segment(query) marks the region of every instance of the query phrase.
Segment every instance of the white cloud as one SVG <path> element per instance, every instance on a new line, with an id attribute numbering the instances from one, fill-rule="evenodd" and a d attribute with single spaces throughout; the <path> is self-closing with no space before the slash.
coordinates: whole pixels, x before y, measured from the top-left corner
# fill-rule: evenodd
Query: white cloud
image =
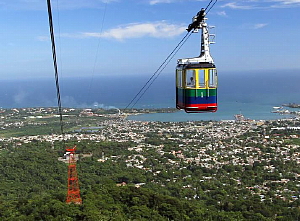
<path id="1" fill-rule="evenodd" d="M 103 4 L 106 3 L 116 2 L 120 0 L 71 0 L 73 1 L 67 0 L 58 0 L 58 2 L 56 1 L 52 1 L 52 6 L 55 10 L 58 6 L 60 10 L 61 9 L 68 9 L 89 8 L 99 8 L 103 7 Z M 0 3 L 0 9 L 19 10 L 46 10 L 46 0 L 1 0 Z"/>
<path id="2" fill-rule="evenodd" d="M 263 23 L 258 23 L 260 24 L 255 24 L 253 28 L 256 29 L 260 29 L 268 25 L 269 24 Z"/>
<path id="3" fill-rule="evenodd" d="M 39 41 L 45 42 L 46 41 L 50 41 L 50 37 L 48 36 L 39 36 L 35 38 Z"/>
<path id="4" fill-rule="evenodd" d="M 272 2 L 278 2 L 282 4 L 288 5 L 293 4 L 300 4 L 300 0 L 269 0 Z"/>
<path id="5" fill-rule="evenodd" d="M 248 5 L 238 4 L 235 2 L 231 2 L 227 3 L 221 6 L 221 7 L 225 8 L 225 7 L 233 9 L 238 9 L 247 10 L 255 8 L 255 6 Z"/>
<path id="6" fill-rule="evenodd" d="M 147 23 L 136 23 L 123 26 L 117 28 L 111 29 L 102 33 L 84 33 L 80 36 L 83 37 L 88 37 L 109 38 L 113 38 L 119 40 L 129 39 L 134 38 L 151 37 L 158 38 L 168 38 L 180 35 L 181 34 L 186 31 L 186 27 L 181 25 L 168 24 L 167 22 L 161 21 L 163 22 Z"/>
<path id="7" fill-rule="evenodd" d="M 153 5 L 165 3 L 172 3 L 181 2 L 194 1 L 198 1 L 196 2 L 201 1 L 208 1 L 206 0 L 148 0 L 150 5 Z"/>
<path id="8" fill-rule="evenodd" d="M 243 10 L 256 9 L 279 8 L 282 7 L 295 7 L 300 6 L 300 0 L 264 0 L 260 1 L 256 0 L 241 0 L 239 1 L 231 1 L 221 6 L 223 8 L 227 8 Z"/>
<path id="9" fill-rule="evenodd" d="M 174 1 L 170 0 L 152 0 L 148 3 L 151 5 L 153 5 L 163 3 L 171 3 L 175 1 L 173 0 Z"/>
<path id="10" fill-rule="evenodd" d="M 277 3 L 271 6 L 271 7 L 276 8 L 284 8 L 295 7 L 300 6 L 300 0 L 268 0 L 271 2 Z"/>
<path id="11" fill-rule="evenodd" d="M 224 11 L 220 11 L 216 13 L 221 16 L 227 17 L 227 13 Z"/>
<path id="12" fill-rule="evenodd" d="M 269 24 L 265 23 L 259 23 L 257 24 L 244 24 L 239 28 L 246 29 L 253 29 L 257 30 L 255 29 L 260 29 L 265 27 Z"/>
<path id="13" fill-rule="evenodd" d="M 71 4 L 70 1 L 71 0 L 59 0 L 59 2 L 58 6 L 63 9 L 70 9 L 87 8 L 102 8 L 103 6 L 103 4 L 108 4 L 113 2 L 117 2 L 120 0 L 72 0 Z"/>

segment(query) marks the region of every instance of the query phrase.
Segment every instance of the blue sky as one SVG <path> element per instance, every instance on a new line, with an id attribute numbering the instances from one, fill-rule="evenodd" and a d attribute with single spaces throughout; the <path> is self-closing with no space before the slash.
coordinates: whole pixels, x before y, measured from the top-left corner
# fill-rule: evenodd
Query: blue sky
<path id="1" fill-rule="evenodd" d="M 156 70 L 185 34 L 185 30 L 192 18 L 200 9 L 208 4 L 210 0 L 56 0 L 52 0 L 52 3 L 60 76 L 67 77 L 114 75 L 118 76 L 141 75 L 149 76 Z M 208 15 L 208 24 L 216 27 L 213 31 L 216 35 L 216 44 L 211 46 L 211 52 L 220 73 L 241 72 L 256 70 L 272 70 L 289 69 L 300 70 L 300 0 L 242 0 L 238 1 L 220 0 Z M 0 79 L 53 77 L 53 69 L 46 4 L 46 0 L 0 0 L 0 25 L 1 29 L 0 40 Z M 199 34 L 193 34 L 164 71 L 164 74 L 172 75 L 176 66 L 176 59 L 195 56 L 199 55 L 200 39 Z"/>

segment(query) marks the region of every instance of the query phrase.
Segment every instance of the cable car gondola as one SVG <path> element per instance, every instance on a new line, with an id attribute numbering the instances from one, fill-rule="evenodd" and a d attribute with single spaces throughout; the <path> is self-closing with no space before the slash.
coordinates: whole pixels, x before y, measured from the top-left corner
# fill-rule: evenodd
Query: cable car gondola
<path id="1" fill-rule="evenodd" d="M 206 22 L 207 18 L 205 18 L 205 11 L 203 8 L 193 19 L 193 23 L 190 24 L 187 30 L 188 32 L 192 31 L 197 33 L 200 29 L 202 30 L 201 41 L 201 52 L 199 57 L 179 59 L 177 64 L 176 73 L 176 105 L 177 109 L 184 109 L 187 113 L 210 112 L 217 112 L 217 71 L 213 59 L 210 54 L 209 45 L 213 43 L 210 39 L 209 29 Z"/>

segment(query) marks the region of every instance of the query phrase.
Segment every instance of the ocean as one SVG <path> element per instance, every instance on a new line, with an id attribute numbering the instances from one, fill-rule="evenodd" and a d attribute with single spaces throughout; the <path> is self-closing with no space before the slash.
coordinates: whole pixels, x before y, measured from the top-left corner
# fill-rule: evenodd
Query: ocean
<path id="1" fill-rule="evenodd" d="M 142 120 L 175 121 L 208 120 L 227 120 L 234 119 L 233 115 L 241 113 L 247 118 L 259 120 L 275 119 L 285 117 L 277 114 L 271 113 L 273 106 L 280 106 L 285 103 L 300 103 L 300 71 L 292 70 L 288 71 L 286 70 L 245 72 L 223 73 L 219 69 L 218 110 L 216 113 L 209 113 L 187 114 L 181 111 L 180 112 L 164 114 L 149 114 L 130 117 L 131 119 Z M 62 103 L 63 107 L 92 108 L 124 108 L 131 100 L 148 79 L 151 75 L 128 76 L 119 74 L 115 76 L 101 76 L 73 78 L 61 78 L 60 80 Z M 13 80 L 2 80 L 0 83 L 0 107 L 5 108 L 38 107 L 53 107 L 57 106 L 55 82 L 53 77 L 47 79 Z M 135 108 L 160 108 L 175 107 L 175 78 L 173 74 L 161 74 L 140 101 L 136 104 Z"/>

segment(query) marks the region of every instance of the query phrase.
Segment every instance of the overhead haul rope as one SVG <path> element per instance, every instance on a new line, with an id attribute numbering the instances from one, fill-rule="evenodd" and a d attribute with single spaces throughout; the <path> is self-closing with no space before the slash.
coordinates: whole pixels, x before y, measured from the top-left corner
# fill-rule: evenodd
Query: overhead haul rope
<path id="1" fill-rule="evenodd" d="M 193 32 L 189 32 L 193 29 L 188 28 L 187 30 L 188 32 L 167 57 L 164 61 L 144 85 L 138 92 L 125 108 L 125 110 L 130 108 L 129 107 L 131 106 L 131 110 L 143 96 L 154 82 L 174 57 L 176 54 L 185 43 L 192 33 Z M 212 5 L 213 0 L 211 0 L 203 12 L 206 12 L 207 8 L 208 10 L 206 14 L 207 15 L 212 8 L 213 8 L 217 1 L 218 0 L 215 0 L 213 4 Z"/>
<path id="2" fill-rule="evenodd" d="M 177 53 L 189 38 L 191 36 L 192 32 L 189 32 L 187 37 L 182 43 L 176 50 L 170 58 L 160 70 L 158 73 L 148 86 L 139 97 L 132 106 L 133 108 L 137 103 L 143 96 L 148 90 L 152 85 L 154 82 L 159 76 L 162 72 L 167 66 Z"/>
<path id="3" fill-rule="evenodd" d="M 173 58 L 172 55 L 176 53 L 177 53 L 178 50 L 176 49 L 180 48 L 185 41 L 184 40 L 188 37 L 189 33 L 187 33 L 184 37 L 173 50 L 167 57 L 164 61 L 159 67 L 153 74 L 145 84 L 135 96 L 126 107 L 125 109 L 129 108 L 130 105 L 138 98 L 138 100 L 133 104 L 131 108 L 133 108 L 133 107 L 141 97 L 139 99 L 138 97 L 142 92 L 151 81 L 157 74 L 158 73 L 162 71 L 164 69 L 162 69 L 165 64 L 171 62 L 169 61 Z M 142 96 L 145 92 L 141 95 Z M 155 77 L 154 81 L 156 79 Z"/>
<path id="4" fill-rule="evenodd" d="M 63 140 L 64 142 L 64 137 L 63 122 L 62 109 L 60 91 L 59 80 L 58 73 L 57 60 L 55 42 L 54 33 L 52 15 L 51 4 L 51 0 L 47 0 L 48 13 L 49 21 L 50 34 L 51 38 L 52 48 L 52 54 L 54 67 L 55 75 L 56 88 L 57 92 L 58 110 L 60 119 L 60 123 L 61 133 L 63 136 Z"/>
<path id="5" fill-rule="evenodd" d="M 96 69 L 96 65 L 98 60 L 98 56 L 100 47 L 101 38 L 99 38 L 98 45 L 97 44 L 96 54 L 93 67 L 92 73 L 92 77 L 89 87 L 88 92 L 88 96 L 90 95 L 93 81 L 94 77 L 95 69 Z M 108 5 L 107 1 L 105 4 L 103 16 L 102 21 L 100 32 L 100 34 L 102 34 L 105 20 L 107 9 L 107 3 Z"/>
<path id="6" fill-rule="evenodd" d="M 211 0 L 207 7 L 205 9 L 206 14 L 208 14 L 210 11 L 214 6 L 217 2 L 217 0 L 215 0 L 211 7 L 209 9 L 208 8 L 210 5 L 213 1 L 214 0 Z M 208 9 L 208 12 L 207 10 Z M 206 11 L 207 11 L 207 12 L 206 13 Z"/>
<path id="7" fill-rule="evenodd" d="M 62 58 L 61 54 L 62 56 L 61 49 L 61 37 L 60 22 L 60 17 L 59 4 L 59 0 L 57 0 L 56 4 L 57 10 L 57 16 L 58 20 L 57 18 L 58 24 L 58 29 L 59 45 L 59 49 L 60 59 L 58 59 L 59 61 L 59 65 L 60 73 L 62 73 Z"/>

